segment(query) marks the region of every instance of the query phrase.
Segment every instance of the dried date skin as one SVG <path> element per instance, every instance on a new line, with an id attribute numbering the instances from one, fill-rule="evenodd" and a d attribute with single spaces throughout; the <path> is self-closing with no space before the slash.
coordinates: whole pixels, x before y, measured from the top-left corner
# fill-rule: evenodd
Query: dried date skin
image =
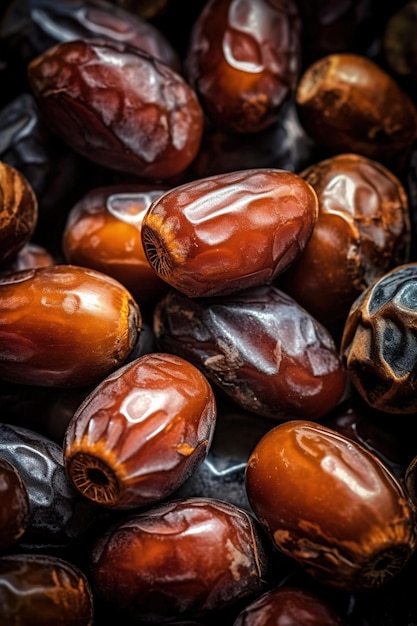
<path id="1" fill-rule="evenodd" d="M 417 322 L 416 293 L 417 263 L 410 263 L 396 267 L 381 277 L 356 299 L 352 306 L 344 328 L 341 344 L 341 354 L 354 386 L 361 396 L 371 407 L 393 414 L 411 414 L 417 412 L 416 383 L 416 326 Z"/>
<path id="2" fill-rule="evenodd" d="M 301 62 L 301 24 L 296 3 L 291 0 L 260 0 L 250 3 L 240 0 L 208 0 L 194 23 L 185 60 L 185 72 L 190 83 L 195 89 L 208 116 L 215 125 L 226 130 L 241 133 L 252 133 L 261 131 L 277 120 L 283 106 L 295 89 Z"/>
<path id="3" fill-rule="evenodd" d="M 316 162 L 299 174 L 314 187 L 319 199 L 319 216 L 312 235 L 300 256 L 279 279 L 280 287 L 289 294 L 330 330 L 340 333 L 352 304 L 358 295 L 388 270 L 409 260 L 411 240 L 411 228 L 408 198 L 405 188 L 399 178 L 382 164 L 361 155 L 349 153 L 338 155 Z"/>
<path id="4" fill-rule="evenodd" d="M 36 626 L 40 624 L 44 626 L 93 626 L 94 598 L 90 583 L 84 572 L 71 562 L 58 556 L 39 554 L 7 554 L 0 557 L 0 621 L 9 626 Z"/>
<path id="5" fill-rule="evenodd" d="M 318 216 L 318 200 L 314 189 L 298 175 L 290 171 L 259 168 L 226 173 L 192 181 L 172 188 L 153 202 L 144 216 L 142 224 L 142 242 L 149 262 L 159 276 L 174 288 L 191 297 L 223 295 L 271 280 L 286 269 L 299 255 L 310 237 Z"/>
<path id="6" fill-rule="evenodd" d="M 38 218 L 38 200 L 29 182 L 23 174 L 7 163 L 0 161 L 0 262 L 10 259 L 30 240 L 34 232 Z"/>
<path id="7" fill-rule="evenodd" d="M 73 265 L 53 265 L 15 273 L 0 278 L 0 378 L 7 381 L 35 385 L 57 387 L 81 387 L 96 384 L 123 363 L 134 347 L 141 327 L 141 313 L 138 305 L 129 292 L 122 284 L 103 273 Z"/>
<path id="8" fill-rule="evenodd" d="M 195 471 L 205 458 L 211 445 L 217 414 L 214 394 L 206 378 L 194 365 L 175 355 L 154 352 L 136 359 L 115 372 L 93 389 L 77 410 L 69 423 L 64 436 L 64 462 L 67 474 L 76 489 L 85 497 L 103 506 L 119 509 L 131 509 L 156 503 L 168 497 Z"/>
<path id="9" fill-rule="evenodd" d="M 335 344 L 327 330 L 289 296 L 272 285 L 262 285 L 226 296 L 193 299 L 172 290 L 157 303 L 154 310 L 154 329 L 157 345 L 162 349 L 183 357 L 198 366 L 207 378 L 242 408 L 278 421 L 294 418 L 320 419 L 338 404 L 345 392 L 346 376 Z"/>
<path id="10" fill-rule="evenodd" d="M 417 110 L 412 100 L 390 74 L 372 60 L 363 55 L 347 53 L 336 53 L 322 57 L 306 68 L 297 85 L 296 100 L 300 121 L 312 139 L 320 146 L 332 154 L 343 152 L 357 153 L 380 162 L 395 172 L 400 172 L 406 164 L 417 137 Z"/>
<path id="11" fill-rule="evenodd" d="M 182 76 L 144 51 L 125 44 L 96 39 L 80 39 L 53 46 L 30 62 L 27 69 L 30 86 L 47 124 L 67 145 L 91 161 L 106 168 L 146 179 L 168 179 L 183 172 L 196 156 L 201 142 L 204 122 L 202 110 L 195 92 Z"/>
<path id="12" fill-rule="evenodd" d="M 248 497 L 255 514 L 279 549 L 300 563 L 307 573 L 325 585 L 349 591 L 362 591 L 379 587 L 388 582 L 405 567 L 416 548 L 415 510 L 401 482 L 391 473 L 380 459 L 352 440 L 325 426 L 306 420 L 292 420 L 274 427 L 256 445 L 246 467 L 246 485 Z"/>
<path id="13" fill-rule="evenodd" d="M 17 543 L 24 533 L 29 524 L 29 502 L 28 493 L 26 487 L 18 469 L 9 461 L 0 455 L 0 497 L 1 501 L 0 514 L 0 553 L 15 547 Z"/>
<path id="14" fill-rule="evenodd" d="M 91 578 L 98 595 L 120 610 L 121 614 L 145 623 L 166 623 L 178 618 L 201 619 L 255 597 L 266 588 L 271 576 L 272 557 L 269 544 L 257 520 L 251 515 L 238 507 L 214 498 L 185 498 L 161 504 L 130 516 L 103 532 L 95 540 L 91 550 Z"/>

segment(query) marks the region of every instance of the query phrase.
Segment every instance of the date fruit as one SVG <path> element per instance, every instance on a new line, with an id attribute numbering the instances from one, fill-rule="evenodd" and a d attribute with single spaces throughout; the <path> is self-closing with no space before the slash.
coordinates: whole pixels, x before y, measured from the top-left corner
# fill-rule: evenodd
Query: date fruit
<path id="1" fill-rule="evenodd" d="M 129 292 L 122 284 L 105 274 L 83 267 L 59 264 L 15 273 L 8 276 L 0 276 L 0 379 L 16 383 L 55 387 L 81 387 L 98 383 L 108 374 L 122 364 L 134 347 L 141 327 L 141 313 L 138 305 Z"/>
<path id="2" fill-rule="evenodd" d="M 144 51 L 125 44 L 97 39 L 80 39 L 54 45 L 28 64 L 28 80 L 44 119 L 54 133 L 72 149 L 91 161 L 106 168 L 148 179 L 168 179 L 184 171 L 196 156 L 201 142 L 204 120 L 200 104 L 194 91 L 182 76 Z"/>
<path id="3" fill-rule="evenodd" d="M 290 171 L 259 168 L 230 172 L 188 182 L 171 189 L 154 201 L 145 214 L 142 223 L 142 240 L 146 256 L 157 274 L 173 287 L 190 297 L 223 295 L 271 280 L 290 265 L 302 251 L 310 237 L 318 216 L 318 198 L 312 186 L 298 175 Z"/>
<path id="4" fill-rule="evenodd" d="M 255 446 L 246 468 L 246 485 L 249 501 L 256 516 L 261 522 L 276 546 L 285 554 L 299 562 L 310 576 L 329 586 L 349 591 L 362 591 L 376 588 L 386 583 L 402 570 L 414 552 L 417 544 L 415 510 L 402 484 L 379 458 L 351 439 L 321 424 L 305 420 L 292 420 L 271 429 Z"/>
<path id="5" fill-rule="evenodd" d="M 1 500 L 0 513 L 0 552 L 13 549 L 23 535 L 29 524 L 29 499 L 27 489 L 19 471 L 14 464 L 4 458 L 0 455 L 0 496 Z"/>
<path id="6" fill-rule="evenodd" d="M 87 397 L 76 411 L 66 430 L 64 440 L 64 462 L 67 473 L 75 488 L 85 497 L 103 506 L 120 509 L 130 509 L 155 503 L 169 496 L 192 474 L 205 458 L 211 445 L 216 419 L 216 404 L 213 391 L 206 378 L 194 365 L 175 355 L 153 352 L 128 363 L 101 382 Z"/>

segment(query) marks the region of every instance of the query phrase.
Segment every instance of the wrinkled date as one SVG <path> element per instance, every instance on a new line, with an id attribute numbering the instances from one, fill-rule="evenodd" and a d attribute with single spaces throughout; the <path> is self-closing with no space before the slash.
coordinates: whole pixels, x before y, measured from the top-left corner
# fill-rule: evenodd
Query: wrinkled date
<path id="1" fill-rule="evenodd" d="M 128 290 L 120 283 L 103 273 L 73 265 L 53 265 L 15 273 L 0 278 L 0 378 L 17 383 L 56 387 L 80 387 L 95 384 L 120 365 L 128 357 L 136 342 L 141 326 L 141 314 L 138 306 Z"/>
<path id="2" fill-rule="evenodd" d="M 191 363 L 174 355 L 154 352 L 136 359 L 114 373 L 98 385 L 77 409 L 66 430 L 64 442 L 64 461 L 67 473 L 75 488 L 85 497 L 104 506 L 121 509 L 129 509 L 158 502 L 172 494 L 197 468 L 206 456 L 212 440 L 216 419 L 216 405 L 213 391 L 203 374 Z"/>
<path id="3" fill-rule="evenodd" d="M 154 201 L 144 216 L 142 223 L 142 240 L 146 256 L 157 274 L 173 287 L 191 297 L 222 295 L 271 280 L 290 265 L 301 252 L 311 234 L 318 217 L 318 200 L 314 189 L 298 175 L 289 171 L 269 169 L 256 169 L 226 173 L 192 181 L 173 188 Z"/>
<path id="4" fill-rule="evenodd" d="M 289 296 L 272 285 L 262 285 L 222 297 L 191 299 L 173 290 L 158 302 L 154 311 L 154 330 L 157 343 L 161 348 L 187 359 L 201 369 L 208 378 L 243 408 L 279 421 L 293 417 L 319 419 L 338 404 L 345 390 L 346 376 L 334 342 L 327 330 L 312 317 Z"/>
<path id="5" fill-rule="evenodd" d="M 203 127 L 203 114 L 196 94 L 182 76 L 144 51 L 124 44 L 109 41 L 81 39 L 57 44 L 30 62 L 28 66 L 28 79 L 46 123 L 69 146 L 88 159 L 107 168 L 146 178 L 166 179 L 182 172 L 196 156 L 201 142 Z"/>
<path id="6" fill-rule="evenodd" d="M 210 616 L 210 612 L 234 606 L 246 599 L 250 600 L 265 590 L 271 576 L 272 555 L 261 526 L 255 518 L 240 508 L 214 498 L 190 498 L 176 500 L 153 507 L 142 513 L 132 515 L 98 536 L 91 550 L 91 577 L 99 597 L 139 622 L 164 623 L 171 618 L 185 617 L 197 619 Z"/>
<path id="7" fill-rule="evenodd" d="M 246 467 L 246 485 L 249 501 L 256 515 L 280 550 L 300 563 L 309 574 L 325 584 L 347 590 L 362 591 L 380 586 L 388 581 L 406 565 L 416 547 L 416 538 L 414 509 L 401 483 L 377 457 L 351 439 L 323 425 L 303 420 L 292 420 L 272 428 L 256 445 Z"/>
<path id="8" fill-rule="evenodd" d="M 258 132 L 277 120 L 283 104 L 294 91 L 301 61 L 301 26 L 296 3 L 291 0 L 261 0 L 250 3 L 240 0 L 209 0 L 194 23 L 185 60 L 185 71 L 190 82 L 197 92 L 205 110 L 216 126 L 233 132 L 246 133 Z"/>
<path id="9" fill-rule="evenodd" d="M 415 378 L 417 359 L 417 341 L 416 337 L 417 317 L 417 262 L 398 266 L 373 283 L 353 304 L 345 325 L 341 345 L 341 354 L 354 386 L 369 405 L 383 411 L 400 414 L 410 414 L 417 411 L 417 400 Z"/>

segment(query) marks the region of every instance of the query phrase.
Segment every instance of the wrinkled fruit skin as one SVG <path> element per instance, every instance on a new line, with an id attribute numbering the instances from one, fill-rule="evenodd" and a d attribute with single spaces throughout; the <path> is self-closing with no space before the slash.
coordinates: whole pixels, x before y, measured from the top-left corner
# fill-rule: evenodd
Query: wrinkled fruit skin
<path id="1" fill-rule="evenodd" d="M 169 496 L 193 473 L 206 457 L 212 441 L 216 419 L 216 402 L 210 385 L 202 373 L 191 363 L 174 355 L 153 352 L 129 363 L 100 383 L 77 409 L 66 430 L 64 442 L 64 461 L 67 473 L 75 488 L 85 497 L 103 506 L 120 509 L 130 509 L 155 503 Z"/>
<path id="2" fill-rule="evenodd" d="M 341 354 L 354 386 L 369 405 L 382 411 L 397 414 L 411 414 L 417 412 L 417 401 L 415 379 L 415 372 L 417 360 L 416 332 L 417 318 L 416 293 L 417 263 L 410 263 L 395 267 L 370 286 L 353 304 L 346 322 L 341 344 Z"/>
<path id="3" fill-rule="evenodd" d="M 57 387 L 78 387 L 96 384 L 123 363 L 133 349 L 141 327 L 141 313 L 139 307 L 127 289 L 121 284 L 103 273 L 81 267 L 68 265 L 53 265 L 20 272 L 0 278 L 0 378 L 15 383 Z"/>
<path id="4" fill-rule="evenodd" d="M 269 169 L 254 169 L 220 174 L 186 183 L 168 191 L 150 206 L 142 221 L 142 240 L 146 256 L 157 274 L 173 287 L 190 297 L 223 295 L 271 280 L 291 264 L 301 252 L 311 234 L 318 217 L 318 200 L 314 189 L 298 175 L 289 171 Z"/>
<path id="5" fill-rule="evenodd" d="M 153 507 L 139 514 L 133 514 L 99 536 L 91 549 L 91 573 L 93 583 L 99 596 L 131 617 L 139 621 L 164 623 L 170 619 L 182 617 L 198 619 L 209 616 L 210 612 L 231 607 L 244 600 L 250 600 L 265 589 L 269 579 L 272 557 L 259 523 L 245 511 L 233 505 L 214 498 L 189 498 L 176 500 Z"/>
<path id="6" fill-rule="evenodd" d="M 27 489 L 18 469 L 0 454 L 0 498 L 1 502 L 0 513 L 0 553 L 14 547 L 25 532 L 29 524 L 29 501 Z"/>
<path id="7" fill-rule="evenodd" d="M 45 120 L 53 131 L 74 150 L 99 165 L 125 173 L 152 179 L 167 179 L 184 171 L 197 154 L 201 141 L 203 126 L 203 115 L 196 94 L 182 76 L 144 51 L 123 44 L 102 40 L 80 40 L 56 44 L 28 64 L 28 78 Z"/>
<path id="8" fill-rule="evenodd" d="M 415 510 L 401 483 L 377 457 L 351 439 L 320 424 L 303 420 L 293 420 L 272 428 L 256 445 L 246 467 L 246 487 L 249 501 L 255 513 L 278 548 L 299 562 L 311 576 L 328 585 L 350 591 L 361 591 L 378 587 L 387 582 L 405 566 L 416 548 Z"/>

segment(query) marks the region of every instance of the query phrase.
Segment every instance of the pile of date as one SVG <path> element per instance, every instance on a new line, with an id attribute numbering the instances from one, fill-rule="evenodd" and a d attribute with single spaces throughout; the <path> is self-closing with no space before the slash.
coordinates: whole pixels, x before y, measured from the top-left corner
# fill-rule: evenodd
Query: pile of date
<path id="1" fill-rule="evenodd" d="M 105 624 L 211 626 L 415 626 L 417 617 L 417 244 L 417 1 L 333 0 L 3 0 L 0 9 L 0 620 L 2 626 L 101 626 Z"/>

